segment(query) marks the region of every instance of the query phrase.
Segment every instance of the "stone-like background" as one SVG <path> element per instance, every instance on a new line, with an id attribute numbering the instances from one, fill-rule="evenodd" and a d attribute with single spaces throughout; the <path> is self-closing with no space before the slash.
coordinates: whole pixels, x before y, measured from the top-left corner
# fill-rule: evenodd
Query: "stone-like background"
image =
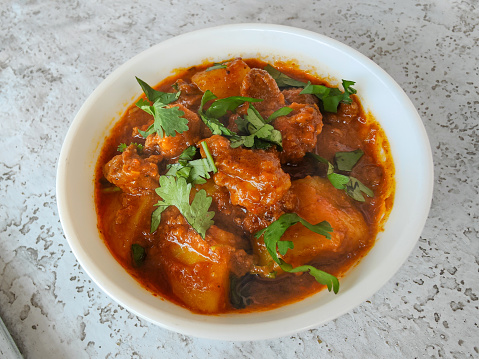
<path id="1" fill-rule="evenodd" d="M 274 358 L 278 357 L 391 358 L 413 357 L 448 358 L 479 357 L 479 217 L 478 203 L 479 161 L 479 113 L 479 4 L 477 0 L 429 0 L 259 1 L 247 0 L 163 1 L 109 0 L 101 1 L 1 0 L 0 10 L 0 315 L 26 358 L 194 358 Z M 131 57 L 157 43 L 182 33 L 216 25 L 242 22 L 285 24 L 314 31 L 334 38 L 360 51 L 384 68 L 404 89 L 418 109 L 430 138 L 435 164 L 435 186 L 433 203 L 427 224 L 413 253 L 395 277 L 375 295 L 356 309 L 326 325 L 289 337 L 259 342 L 223 342 L 203 340 L 176 334 L 147 323 L 111 301 L 88 277 L 76 261 L 63 235 L 56 206 L 55 185 L 56 166 L 63 139 L 78 109 L 102 79 Z"/>

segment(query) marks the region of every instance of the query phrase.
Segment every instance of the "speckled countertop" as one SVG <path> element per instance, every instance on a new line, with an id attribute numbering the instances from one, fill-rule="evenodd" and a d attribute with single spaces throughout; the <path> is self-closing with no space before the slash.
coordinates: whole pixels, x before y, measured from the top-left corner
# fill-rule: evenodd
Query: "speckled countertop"
<path id="1" fill-rule="evenodd" d="M 457 358 L 479 357 L 479 112 L 479 3 L 475 0 L 411 0 L 279 1 L 142 1 L 110 0 L 100 1 L 2 0 L 0 7 L 0 314 L 23 355 L 28 358 L 224 358 L 323 357 L 346 358 L 400 358 L 404 357 Z M 277 23 L 308 29 L 334 38 L 360 51 L 384 68 L 403 88 L 418 109 L 430 138 L 435 164 L 435 191 L 430 215 L 418 244 L 406 263 L 388 284 L 358 308 L 326 325 L 290 337 L 258 342 L 225 342 L 195 339 L 164 330 L 138 318 L 110 300 L 88 277 L 76 261 L 63 235 L 56 205 L 55 190 L 56 165 L 63 139 L 74 116 L 84 101 L 105 76 L 134 55 L 161 41 L 185 32 L 216 25 L 241 22 Z"/>

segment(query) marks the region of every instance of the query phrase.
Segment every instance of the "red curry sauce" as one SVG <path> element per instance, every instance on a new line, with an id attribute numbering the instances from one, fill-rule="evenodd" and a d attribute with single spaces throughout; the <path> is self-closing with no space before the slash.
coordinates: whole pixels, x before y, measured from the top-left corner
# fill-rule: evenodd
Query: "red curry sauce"
<path id="1" fill-rule="evenodd" d="M 188 122 L 189 130 L 174 137 L 161 138 L 153 133 L 145 139 L 137 130 L 145 131 L 153 121 L 152 116 L 132 105 L 110 133 L 102 149 L 96 170 L 95 196 L 99 229 L 109 249 L 118 262 L 149 291 L 196 312 L 213 314 L 223 312 L 271 309 L 306 297 L 324 288 L 309 273 L 293 274 L 283 272 L 269 256 L 262 238 L 256 239 L 253 234 L 266 227 L 285 213 L 296 213 L 313 224 L 326 220 L 333 226 L 333 239 L 328 240 L 298 224 L 288 229 L 281 240 L 292 240 L 295 247 L 283 256 L 284 260 L 294 266 L 309 264 L 340 277 L 370 250 L 392 206 L 394 190 L 394 169 L 385 134 L 371 116 L 364 113 L 357 96 L 352 96 L 353 104 L 340 104 L 336 114 L 320 110 L 320 103 L 314 95 L 300 95 L 296 88 L 279 88 L 271 77 L 261 69 L 267 64 L 254 59 L 246 60 L 236 59 L 227 63 L 227 68 L 205 71 L 212 63 L 180 71 L 154 88 L 164 92 L 182 91 L 179 99 L 172 104 L 184 112 Z M 181 152 L 190 146 L 205 140 L 219 170 L 204 184 L 195 186 L 194 192 L 203 188 L 212 199 L 211 209 L 215 212 L 214 225 L 209 228 L 203 240 L 174 206 L 163 212 L 159 228 L 150 234 L 151 216 L 160 197 L 153 190 L 159 186 L 158 177 L 166 173 L 168 164 L 176 163 Z M 232 149 L 226 136 L 213 135 L 197 114 L 202 95 L 207 88 L 220 98 L 239 95 L 265 99 L 253 105 L 265 119 L 280 106 L 289 106 L 294 110 L 290 115 L 277 118 L 271 124 L 282 133 L 283 152 L 273 147 L 266 150 L 254 150 L 243 147 Z M 333 162 L 335 153 L 360 149 L 365 153 L 350 173 L 375 193 L 373 198 L 365 196 L 365 202 L 355 201 L 344 192 L 333 187 L 326 178 L 326 167 L 305 154 L 311 151 Z M 300 70 L 292 63 L 276 63 L 275 68 L 300 81 L 328 85 L 325 81 Z M 236 131 L 235 119 L 245 114 L 247 103 L 220 120 L 230 129 Z M 138 266 L 132 258 L 131 249 L 133 244 L 140 245 L 147 252 L 144 261 Z M 117 150 L 120 143 L 138 143 L 144 146 L 141 151 L 132 144 L 122 153 Z"/>

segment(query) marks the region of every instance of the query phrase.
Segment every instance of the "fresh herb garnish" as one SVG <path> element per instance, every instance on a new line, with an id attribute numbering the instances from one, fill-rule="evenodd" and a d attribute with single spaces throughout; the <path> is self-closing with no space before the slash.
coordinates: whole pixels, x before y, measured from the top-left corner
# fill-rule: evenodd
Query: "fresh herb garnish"
<path id="1" fill-rule="evenodd" d="M 364 153 L 361 149 L 357 149 L 357 150 L 346 152 L 337 152 L 335 155 L 335 160 L 337 167 L 340 171 L 351 171 L 356 164 L 363 155 Z"/>
<path id="2" fill-rule="evenodd" d="M 120 144 L 117 149 L 121 153 L 125 151 L 128 146 L 126 143 L 120 143 Z M 133 142 L 129 144 L 137 147 L 138 152 L 144 151 L 143 150 L 143 145 L 141 144 L 135 143 Z"/>
<path id="3" fill-rule="evenodd" d="M 336 172 L 336 169 L 334 165 L 324 158 L 318 155 L 309 152 L 309 155 L 328 166 L 327 176 L 332 185 L 336 188 L 344 191 L 352 198 L 360 202 L 364 202 L 365 200 L 362 194 L 363 193 L 370 197 L 374 197 L 374 192 L 354 177 L 341 174 Z M 341 171 L 351 171 L 354 166 L 361 157 L 363 153 L 360 149 L 349 152 L 338 152 L 335 157 L 336 161 L 340 160 L 341 164 L 341 168 L 348 168 Z"/>
<path id="4" fill-rule="evenodd" d="M 322 235 L 331 240 L 332 228 L 328 222 L 324 221 L 314 225 L 308 222 L 295 213 L 286 213 L 267 227 L 257 232 L 254 237 L 259 238 L 263 235 L 265 245 L 272 259 L 286 272 L 294 273 L 301 272 L 307 272 L 315 278 L 317 282 L 327 286 L 329 291 L 333 290 L 337 294 L 339 290 L 339 280 L 334 276 L 309 265 L 303 265 L 295 268 L 290 264 L 286 263 L 283 259 L 278 257 L 278 251 L 283 257 L 288 250 L 294 248 L 294 243 L 291 241 L 285 241 L 281 240 L 282 236 L 289 227 L 297 223 L 300 223 L 312 231 Z"/>
<path id="5" fill-rule="evenodd" d="M 223 116 L 229 111 L 235 111 L 238 106 L 246 102 L 259 102 L 264 100 L 254 98 L 237 96 L 229 97 L 217 100 L 212 103 L 208 110 L 204 111 L 203 108 L 206 103 L 217 98 L 211 91 L 207 90 L 203 95 L 198 113 L 204 122 L 209 128 L 213 134 L 226 136 L 230 139 L 232 149 L 244 145 L 245 147 L 263 149 L 267 148 L 274 144 L 282 147 L 281 138 L 281 133 L 275 129 L 264 120 L 256 109 L 252 105 L 248 108 L 246 118 L 237 120 L 239 129 L 248 135 L 242 136 L 237 134 L 229 129 L 221 123 L 218 119 Z M 282 108 L 271 115 L 276 115 L 271 120 L 279 116 L 289 113 L 291 109 L 287 108 Z"/>
<path id="6" fill-rule="evenodd" d="M 332 88 L 321 85 L 313 85 L 309 82 L 305 83 L 294 79 L 281 72 L 268 64 L 264 69 L 273 77 L 279 87 L 304 87 L 300 94 L 313 94 L 321 100 L 325 111 L 335 113 L 340 103 L 352 104 L 352 100 L 350 96 L 357 93 L 356 89 L 350 87 L 356 83 L 354 81 L 342 80 L 343 92 L 337 88 Z"/>
<path id="7" fill-rule="evenodd" d="M 169 136 L 174 136 L 178 133 L 181 133 L 188 130 L 188 120 L 181 116 L 184 116 L 184 112 L 177 107 L 167 107 L 167 105 L 179 98 L 180 92 L 172 93 L 167 93 L 155 90 L 141 79 L 137 78 L 138 82 L 142 88 L 148 100 L 141 98 L 136 104 L 137 107 L 150 114 L 154 117 L 154 123 L 148 127 L 146 131 L 139 130 L 139 133 L 145 138 L 149 135 L 156 132 L 160 137 Z"/>
<path id="8" fill-rule="evenodd" d="M 237 136 L 231 139 L 231 146 L 233 149 L 242 145 L 249 148 L 265 149 L 274 144 L 282 148 L 282 138 L 281 133 L 265 121 L 257 110 L 251 104 L 247 111 L 247 115 L 243 119 L 239 118 L 236 122 L 240 131 L 250 134 L 243 136 Z"/>
<path id="9" fill-rule="evenodd" d="M 214 117 L 209 114 L 209 115 L 203 111 L 203 108 L 206 103 L 217 98 L 209 89 L 203 95 L 201 100 L 200 107 L 198 113 L 203 122 L 205 123 L 212 132 L 212 134 L 216 135 L 233 136 L 237 136 L 234 132 L 230 130 L 219 121 L 218 118 Z"/>
<path id="10" fill-rule="evenodd" d="M 214 64 L 205 70 L 207 72 L 218 69 L 222 69 L 227 68 L 227 65 L 223 63 L 214 63 Z"/>
<path id="11" fill-rule="evenodd" d="M 291 108 L 286 106 L 277 110 L 271 114 L 268 118 L 266 122 L 269 123 L 275 119 L 281 116 L 285 116 L 292 112 L 294 110 Z"/>
<path id="12" fill-rule="evenodd" d="M 159 180 L 161 186 L 154 191 L 162 198 L 155 206 L 159 207 L 152 213 L 151 232 L 155 232 L 161 222 L 161 215 L 164 210 L 170 206 L 175 206 L 180 212 L 196 232 L 204 239 L 208 228 L 214 224 L 213 218 L 215 214 L 213 211 L 208 211 L 212 202 L 212 198 L 207 196 L 207 192 L 203 189 L 197 192 L 190 205 L 190 193 L 192 189 L 192 184 L 187 182 L 186 178 L 182 177 L 174 178 L 176 177 L 163 175 Z"/>
<path id="13" fill-rule="evenodd" d="M 206 180 L 210 178 L 210 172 L 216 173 L 217 169 L 215 165 L 211 154 L 205 140 L 201 144 L 206 155 L 206 158 L 202 158 L 194 160 L 193 159 L 197 153 L 197 149 L 194 145 L 189 147 L 179 156 L 178 163 L 172 164 L 168 166 L 169 170 L 166 174 L 167 176 L 184 177 L 188 183 L 197 184 L 201 184 L 206 183 Z"/>
<path id="14" fill-rule="evenodd" d="M 208 90 L 204 94 L 201 103 L 200 109 L 203 114 L 208 118 L 213 118 L 218 119 L 223 116 L 229 111 L 233 112 L 241 105 L 246 102 L 260 102 L 264 100 L 258 99 L 249 97 L 237 96 L 228 97 L 216 100 L 210 106 L 204 113 L 203 110 L 203 106 L 209 101 L 217 98 L 218 97 Z"/>
<path id="15" fill-rule="evenodd" d="M 266 70 L 272 77 L 276 82 L 279 88 L 280 87 L 302 87 L 306 86 L 306 83 L 296 80 L 281 72 L 269 64 L 265 66 L 264 70 Z"/>
<path id="16" fill-rule="evenodd" d="M 101 192 L 106 193 L 114 193 L 123 191 L 120 188 L 116 186 L 110 186 L 101 189 Z"/>
<path id="17" fill-rule="evenodd" d="M 352 81 L 342 80 L 342 84 L 345 92 L 343 92 L 337 88 L 331 88 L 321 85 L 313 85 L 309 82 L 301 92 L 300 94 L 314 94 L 317 98 L 321 100 L 323 104 L 324 110 L 328 112 L 336 113 L 340 102 L 341 103 L 351 104 L 352 102 L 350 95 L 358 93 L 354 88 L 350 87 L 356 83 Z"/>
<path id="18" fill-rule="evenodd" d="M 136 267 L 138 267 L 143 264 L 144 261 L 146 257 L 146 252 L 145 248 L 138 244 L 132 244 L 131 247 L 131 254 L 133 262 Z"/>

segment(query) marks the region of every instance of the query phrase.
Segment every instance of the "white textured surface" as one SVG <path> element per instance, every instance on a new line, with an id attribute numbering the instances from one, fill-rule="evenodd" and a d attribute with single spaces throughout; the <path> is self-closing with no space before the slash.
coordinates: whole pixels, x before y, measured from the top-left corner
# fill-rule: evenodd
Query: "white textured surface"
<path id="1" fill-rule="evenodd" d="M 329 357 L 398 357 L 466 358 L 479 356 L 479 186 L 479 88 L 479 4 L 475 1 L 422 0 L 343 1 L 334 3 L 327 1 L 203 1 L 199 4 L 176 1 L 139 2 L 133 1 L 63 1 L 0 1 L 0 267 L 0 314 L 24 356 L 29 358 L 150 357 L 174 358 L 193 357 L 216 358 Z M 78 265 L 63 236 L 55 201 L 55 169 L 62 142 L 70 123 L 81 104 L 106 75 L 137 53 L 163 40 L 188 31 L 232 22 L 264 22 L 290 25 L 318 32 L 343 42 L 368 56 L 390 73 L 412 99 L 424 121 L 434 153 L 436 184 L 431 212 L 421 239 L 407 262 L 392 280 L 367 302 L 351 312 L 326 325 L 291 337 L 257 342 L 219 342 L 186 337 L 159 328 L 139 319 L 114 303 L 93 284 Z"/>

